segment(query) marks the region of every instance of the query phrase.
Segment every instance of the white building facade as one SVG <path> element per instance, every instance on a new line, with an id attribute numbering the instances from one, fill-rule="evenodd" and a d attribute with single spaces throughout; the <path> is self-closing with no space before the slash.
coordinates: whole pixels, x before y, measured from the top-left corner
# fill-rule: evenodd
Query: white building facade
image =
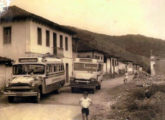
<path id="1" fill-rule="evenodd" d="M 69 77 L 72 76 L 73 67 L 72 42 L 72 36 L 75 34 L 70 30 L 61 26 L 46 19 L 33 14 L 23 10 L 22 9 L 15 6 L 13 6 L 8 9 L 10 11 L 6 11 L 5 15 L 1 17 L 0 26 L 0 56 L 6 57 L 15 60 L 19 58 L 20 57 L 29 57 L 42 56 L 46 54 L 48 54 L 52 56 L 53 57 L 60 57 L 63 61 L 65 65 L 66 75 L 66 82 L 69 82 Z M 9 17 L 10 13 L 13 9 L 13 11 L 18 10 L 20 14 L 15 13 L 15 14 L 11 16 L 12 18 L 13 19 L 9 20 L 5 17 Z"/>

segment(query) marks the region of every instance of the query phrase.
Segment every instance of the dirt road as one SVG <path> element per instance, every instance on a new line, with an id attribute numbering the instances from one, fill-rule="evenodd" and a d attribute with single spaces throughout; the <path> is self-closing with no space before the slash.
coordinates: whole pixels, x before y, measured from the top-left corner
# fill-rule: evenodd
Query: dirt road
<path id="1" fill-rule="evenodd" d="M 68 87 L 64 87 L 66 88 L 61 89 L 59 94 L 52 93 L 44 97 L 39 104 L 36 104 L 25 101 L 21 101 L 17 103 L 9 104 L 6 97 L 1 97 L 0 100 L 0 120 L 81 120 L 81 113 L 80 111 L 81 109 L 78 103 L 82 95 L 81 93 L 71 93 L 70 88 Z M 102 89 L 98 91 L 97 90 L 95 94 L 89 94 L 89 96 L 93 101 L 95 108 L 93 106 L 91 109 L 91 114 L 94 114 L 97 110 L 95 109 L 100 109 L 96 107 L 102 105 L 106 105 L 108 110 L 111 103 L 110 96 L 111 95 L 107 95 L 107 91 L 114 87 L 119 86 L 117 85 L 123 84 L 123 78 L 121 77 L 117 78 L 103 81 L 102 85 Z"/>

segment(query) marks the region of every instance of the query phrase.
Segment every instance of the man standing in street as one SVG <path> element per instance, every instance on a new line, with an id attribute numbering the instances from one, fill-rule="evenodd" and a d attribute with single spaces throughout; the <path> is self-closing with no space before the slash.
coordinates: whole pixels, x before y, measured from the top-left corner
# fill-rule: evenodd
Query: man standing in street
<path id="1" fill-rule="evenodd" d="M 80 104 L 82 108 L 81 113 L 82 111 L 82 119 L 84 120 L 88 120 L 89 111 L 89 107 L 92 103 L 92 100 L 88 97 L 88 93 L 86 92 L 84 92 L 83 96 L 80 100 Z"/>
<path id="2" fill-rule="evenodd" d="M 128 76 L 129 76 L 128 72 L 126 72 L 124 78 L 124 84 L 126 84 L 128 80 Z"/>

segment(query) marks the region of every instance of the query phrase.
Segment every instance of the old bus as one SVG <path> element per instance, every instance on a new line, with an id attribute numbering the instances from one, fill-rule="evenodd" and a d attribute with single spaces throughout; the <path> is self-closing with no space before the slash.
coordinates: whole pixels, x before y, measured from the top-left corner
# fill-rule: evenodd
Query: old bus
<path id="1" fill-rule="evenodd" d="M 94 93 L 96 89 L 101 89 L 101 84 L 103 76 L 103 67 L 102 63 L 98 62 L 98 60 L 89 58 L 76 58 L 74 62 L 74 68 L 73 77 L 71 78 L 71 82 L 70 84 L 72 92 L 75 92 L 75 89 L 79 88 L 83 88 L 92 89 L 93 93 Z"/>
<path id="2" fill-rule="evenodd" d="M 4 95 L 8 96 L 8 100 L 9 102 L 13 102 L 16 96 L 32 96 L 37 103 L 39 102 L 42 94 L 46 94 L 52 92 L 52 91 L 56 91 L 63 86 L 64 86 L 65 82 L 65 74 L 64 65 L 61 59 L 48 57 L 36 57 L 30 58 L 19 58 L 17 62 L 13 65 L 13 73 L 12 78 L 11 78 L 6 86 L 4 93 Z"/>

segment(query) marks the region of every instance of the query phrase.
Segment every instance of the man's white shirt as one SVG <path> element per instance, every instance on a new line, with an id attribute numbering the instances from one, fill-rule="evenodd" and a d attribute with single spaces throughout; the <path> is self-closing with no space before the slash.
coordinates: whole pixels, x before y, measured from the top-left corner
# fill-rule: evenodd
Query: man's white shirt
<path id="1" fill-rule="evenodd" d="M 89 108 L 89 106 L 90 106 L 92 101 L 91 100 L 91 99 L 87 97 L 86 99 L 82 97 L 80 100 L 80 103 L 83 108 Z"/>

